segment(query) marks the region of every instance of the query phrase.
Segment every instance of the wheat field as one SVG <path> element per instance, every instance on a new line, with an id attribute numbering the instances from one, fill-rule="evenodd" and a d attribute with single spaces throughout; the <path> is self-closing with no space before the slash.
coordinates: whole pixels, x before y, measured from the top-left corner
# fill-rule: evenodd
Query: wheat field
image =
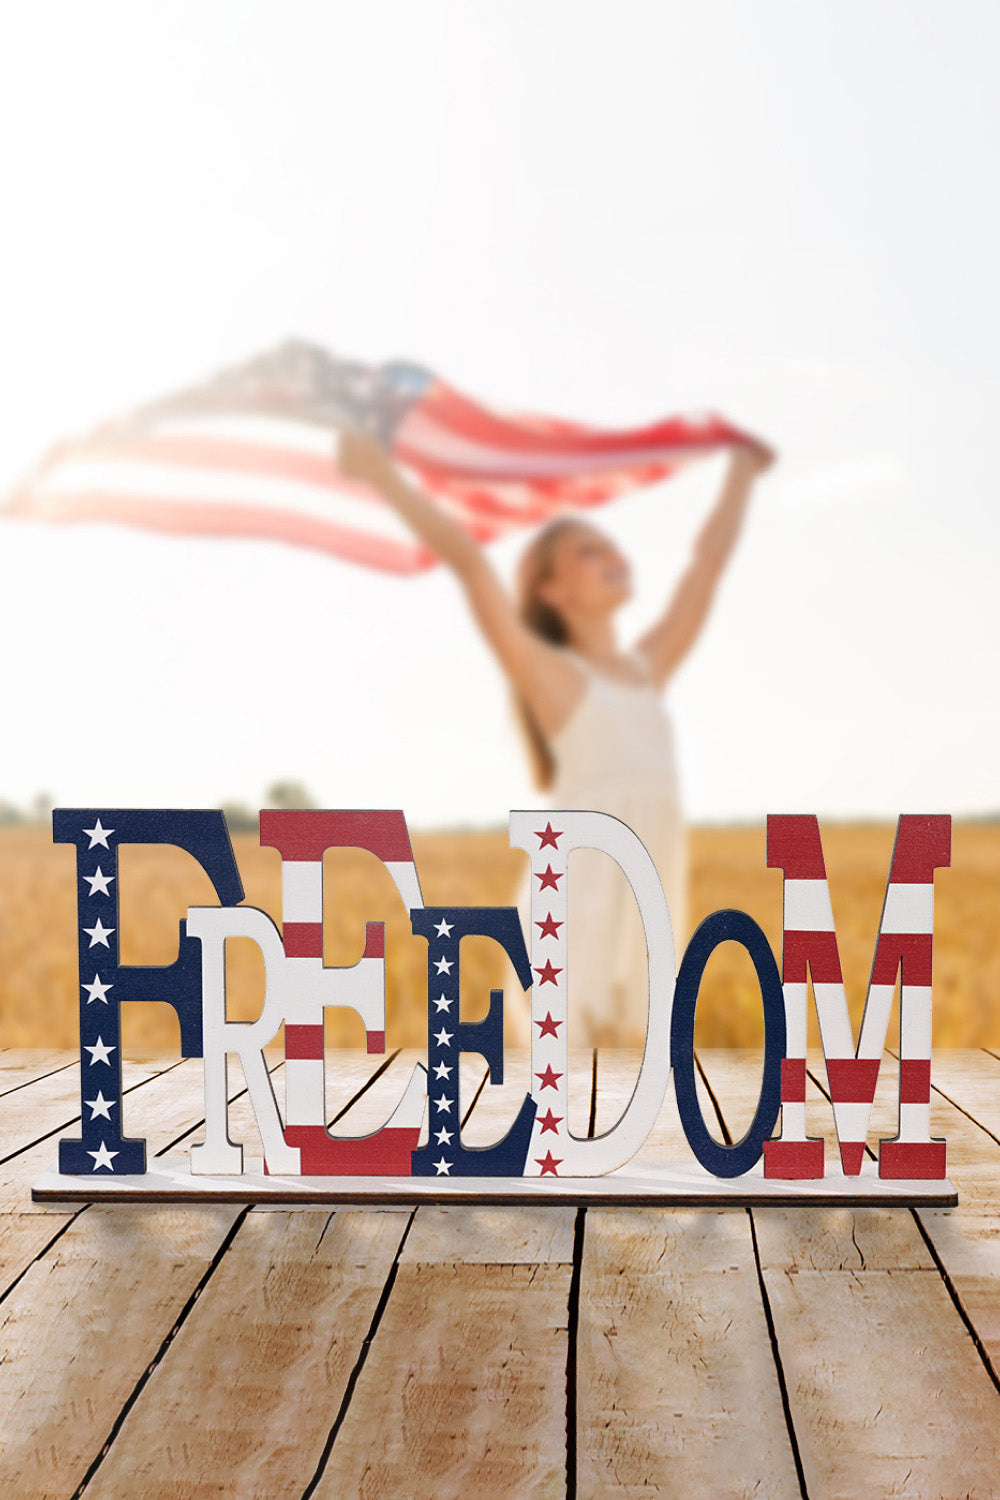
<path id="1" fill-rule="evenodd" d="M 0 829 L 0 1046 L 75 1047 L 78 1043 L 74 849 L 53 844 L 42 828 Z M 936 876 L 934 979 L 934 1039 L 936 1046 L 1000 1046 L 1000 824 L 955 823 L 951 867 Z M 426 1045 L 426 944 L 412 935 L 389 875 L 370 855 L 334 850 L 326 856 L 324 887 L 326 963 L 353 964 L 363 951 L 365 920 L 386 921 L 387 1043 L 389 1047 Z M 891 825 L 826 825 L 821 828 L 854 1031 L 860 1022 L 894 836 Z M 207 876 L 189 855 L 171 848 L 126 847 L 120 857 L 121 959 L 128 964 L 164 964 L 176 957 L 177 925 L 188 905 L 214 903 Z M 778 956 L 781 943 L 781 874 L 766 867 L 764 821 L 755 827 L 693 829 L 690 836 L 692 925 L 713 910 L 730 905 L 745 910 L 760 923 Z M 512 903 L 526 856 L 509 848 L 504 831 L 414 834 L 412 848 L 427 904 L 500 905 Z M 707 968 L 698 1011 L 696 1041 L 705 1046 L 757 1046 L 762 1036 L 759 996 L 749 959 L 731 943 L 717 950 Z M 490 988 L 513 980 L 505 957 L 485 938 L 463 942 L 462 975 L 463 1015 L 484 1015 Z M 280 863 L 276 850 L 260 848 L 253 834 L 238 834 L 233 842 L 248 901 L 280 920 Z M 229 1018 L 251 1020 L 259 1011 L 263 993 L 263 965 L 254 944 L 234 939 L 226 946 Z M 179 1034 L 174 1012 L 166 1005 L 143 1004 L 123 1008 L 123 1050 L 178 1049 Z M 327 1010 L 328 1045 L 364 1045 L 362 1022 L 348 1011 Z M 810 1014 L 811 1041 L 819 1042 L 814 1015 Z"/>

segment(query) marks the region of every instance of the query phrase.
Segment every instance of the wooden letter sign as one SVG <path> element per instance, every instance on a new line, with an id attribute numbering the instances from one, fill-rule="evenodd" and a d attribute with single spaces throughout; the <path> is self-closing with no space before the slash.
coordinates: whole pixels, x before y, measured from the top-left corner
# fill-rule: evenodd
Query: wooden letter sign
<path id="1" fill-rule="evenodd" d="M 80 1007 L 81 1129 L 58 1143 L 58 1164 L 34 1188 L 35 1199 L 185 1199 L 354 1201 L 954 1203 L 944 1143 L 930 1135 L 931 1019 L 934 871 L 950 863 L 950 817 L 902 816 L 899 821 L 858 1043 L 849 1019 L 818 823 L 812 816 L 769 817 L 767 863 L 784 871 L 784 929 L 781 969 L 759 925 L 741 910 L 716 911 L 699 926 L 678 966 L 663 887 L 645 847 L 625 824 L 597 811 L 511 812 L 510 839 L 531 861 L 530 951 L 514 907 L 425 906 L 404 817 L 400 811 L 263 811 L 259 841 L 278 850 L 282 864 L 282 930 L 261 910 L 247 906 L 224 816 L 212 810 L 61 809 L 53 814 L 53 839 L 76 846 Z M 362 1018 L 370 1054 L 386 1051 L 383 926 L 367 923 L 362 957 L 352 967 L 330 967 L 323 962 L 323 855 L 330 848 L 366 849 L 383 863 L 395 883 L 413 935 L 427 945 L 427 1052 L 413 1068 L 379 1129 L 359 1138 L 329 1128 L 325 1098 L 324 1015 L 327 1006 L 350 1007 Z M 569 854 L 586 846 L 618 862 L 632 888 L 644 926 L 648 956 L 648 1030 L 634 1091 L 620 1119 L 600 1136 L 582 1138 L 569 1130 L 568 975 Z M 748 953 L 759 982 L 765 1027 L 762 1079 L 755 1116 L 743 1140 L 724 1145 L 703 1120 L 695 1084 L 694 1025 L 700 984 L 708 959 L 722 942 L 736 942 Z M 183 1156 L 148 1161 L 144 1140 L 127 1135 L 121 1073 L 121 1005 L 140 1000 L 166 1001 L 178 1014 L 183 1057 L 204 1059 L 204 1139 Z M 462 1020 L 460 999 L 462 939 L 487 937 L 502 946 L 531 1002 L 530 1078 L 491 1145 L 471 1145 L 462 1138 L 458 1061 L 464 1052 L 482 1056 L 493 1087 L 504 1081 L 504 995 L 493 990 L 484 1020 Z M 119 849 L 127 844 L 176 844 L 203 865 L 220 904 L 187 908 L 174 963 L 153 969 L 119 961 Z M 806 1020 L 811 977 L 841 1159 L 829 1163 L 823 1140 L 806 1131 Z M 898 1134 L 878 1141 L 877 1162 L 864 1159 L 896 980 L 901 979 Z M 230 1021 L 226 1010 L 225 943 L 234 936 L 254 941 L 262 955 L 266 987 L 261 1014 L 252 1023 Z M 250 1161 L 228 1135 L 229 1059 L 239 1057 L 263 1153 Z M 634 1162 L 661 1116 L 671 1075 L 689 1160 Z M 284 1114 L 279 1107 L 262 1051 L 284 1026 Z"/>

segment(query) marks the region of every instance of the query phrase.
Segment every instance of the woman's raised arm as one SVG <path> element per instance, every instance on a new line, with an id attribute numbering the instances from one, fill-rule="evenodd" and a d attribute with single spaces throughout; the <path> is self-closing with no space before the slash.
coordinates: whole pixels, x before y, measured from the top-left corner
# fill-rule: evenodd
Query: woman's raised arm
<path id="1" fill-rule="evenodd" d="M 719 581 L 740 533 L 755 478 L 774 463 L 775 453 L 763 444 L 753 443 L 735 449 L 718 499 L 697 537 L 691 561 L 664 613 L 638 643 L 655 682 L 662 687 L 678 667 L 700 634 L 711 608 Z"/>
<path id="2" fill-rule="evenodd" d="M 349 431 L 341 437 L 339 467 L 344 474 L 371 484 L 414 533 L 460 580 L 477 623 L 493 649 L 517 693 L 525 700 L 543 735 L 549 738 L 566 722 L 582 690 L 582 673 L 563 652 L 532 632 L 520 619 L 513 601 L 479 544 L 430 498 L 405 480 L 382 448 L 369 437 Z"/>

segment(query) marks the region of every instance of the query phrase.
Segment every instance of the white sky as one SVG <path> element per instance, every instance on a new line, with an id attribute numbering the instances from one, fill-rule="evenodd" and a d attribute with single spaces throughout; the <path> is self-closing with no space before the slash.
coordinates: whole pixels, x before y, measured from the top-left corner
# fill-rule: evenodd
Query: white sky
<path id="1" fill-rule="evenodd" d="M 986 3 L 560 3 L 174 4 L 36 3 L 4 9 L 0 47 L 0 488 L 50 444 L 295 333 L 359 358 L 414 357 L 485 400 L 612 424 L 710 405 L 775 441 L 784 460 L 764 485 L 708 632 L 672 691 L 689 814 L 712 819 L 787 810 L 851 815 L 1000 808 L 995 437 L 1000 239 L 996 189 L 998 10 Z M 43 789 L 64 804 L 257 805 L 275 778 L 301 778 L 327 806 L 402 805 L 412 825 L 504 822 L 509 807 L 533 805 L 500 676 L 469 627 L 456 586 L 442 573 L 405 581 L 267 544 L 174 540 L 106 528 L 38 528 L 0 523 L 0 607 L 7 709 L 0 747 L 0 796 L 23 803 Z M 638 566 L 632 631 L 665 599 L 719 475 L 708 467 L 603 512 Z M 518 548 L 495 549 L 506 569 Z"/>

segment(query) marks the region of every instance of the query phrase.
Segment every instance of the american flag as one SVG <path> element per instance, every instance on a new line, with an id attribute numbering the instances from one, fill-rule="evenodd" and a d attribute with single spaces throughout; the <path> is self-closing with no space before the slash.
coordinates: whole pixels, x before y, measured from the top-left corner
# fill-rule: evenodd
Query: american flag
<path id="1" fill-rule="evenodd" d="M 374 490 L 339 473 L 336 464 L 338 433 L 349 427 L 372 434 L 468 532 L 483 542 L 565 511 L 593 507 L 635 487 L 658 481 L 692 459 L 747 440 L 746 435 L 716 415 L 672 417 L 629 430 L 607 430 L 544 416 L 500 414 L 469 398 L 421 366 L 397 361 L 374 366 L 335 357 L 316 344 L 292 339 L 204 382 L 101 426 L 84 439 L 57 445 L 1 507 L 9 517 L 54 522 L 116 522 L 170 533 L 269 538 L 313 548 L 387 571 L 412 574 L 435 562 Z"/>

